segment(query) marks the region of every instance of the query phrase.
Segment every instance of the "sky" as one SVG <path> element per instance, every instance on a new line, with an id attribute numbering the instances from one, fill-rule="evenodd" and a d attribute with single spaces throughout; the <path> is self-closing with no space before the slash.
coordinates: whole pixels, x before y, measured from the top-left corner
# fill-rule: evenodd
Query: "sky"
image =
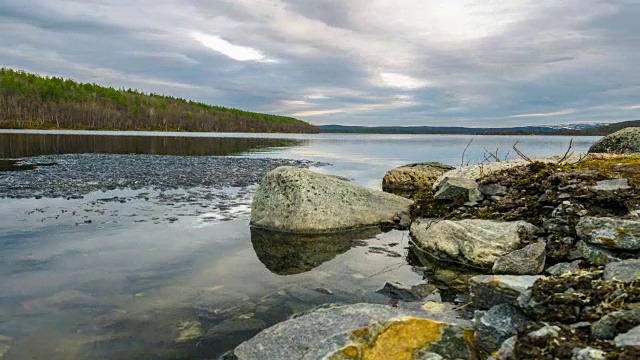
<path id="1" fill-rule="evenodd" d="M 640 0 L 190 0 L 0 0 L 0 66 L 116 87 L 131 88 L 248 110 L 293 116 L 315 124 L 473 126 L 507 126 L 620 121 L 640 118 Z"/>

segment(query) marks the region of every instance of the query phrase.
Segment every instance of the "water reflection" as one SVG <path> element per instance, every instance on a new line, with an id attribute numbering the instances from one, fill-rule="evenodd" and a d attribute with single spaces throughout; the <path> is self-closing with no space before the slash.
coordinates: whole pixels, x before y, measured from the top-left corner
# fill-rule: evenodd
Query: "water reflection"
<path id="1" fill-rule="evenodd" d="M 249 152 L 260 151 L 301 145 L 304 141 L 295 139 L 239 138 L 189 137 L 173 136 L 140 136 L 57 134 L 34 134 L 0 133 L 0 158 L 16 158 L 54 154 L 101 153 L 116 154 L 188 155 L 193 156 L 200 156 L 215 155 L 219 156 L 234 155 Z"/>
<path id="2" fill-rule="evenodd" d="M 279 232 L 251 227 L 251 241 L 255 252 L 259 260 L 273 273 L 280 275 L 289 275 L 303 273 L 311 270 L 356 246 L 362 246 L 367 244 L 362 240 L 371 239 L 381 232 L 380 228 L 371 228 L 335 234 L 304 235 Z"/>

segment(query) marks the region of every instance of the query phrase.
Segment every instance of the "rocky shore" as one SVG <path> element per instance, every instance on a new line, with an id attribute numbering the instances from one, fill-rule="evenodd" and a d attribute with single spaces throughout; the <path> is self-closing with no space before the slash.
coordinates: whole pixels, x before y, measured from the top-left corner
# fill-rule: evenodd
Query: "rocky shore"
<path id="1" fill-rule="evenodd" d="M 411 287 L 389 282 L 380 291 L 397 300 L 391 305 L 328 305 L 294 317 L 262 332 L 222 358 L 231 359 L 640 359 L 640 159 L 638 143 L 640 129 L 627 129 L 598 141 L 589 154 L 499 162 L 452 169 L 446 165 L 432 163 L 414 164 L 388 172 L 382 187 L 410 199 L 367 190 L 342 179 L 284 167 L 267 174 L 256 195 L 252 209 L 252 224 L 273 230 L 308 233 L 328 233 L 348 229 L 392 225 L 410 228 L 411 244 L 407 261 L 423 269 L 426 284 Z"/>

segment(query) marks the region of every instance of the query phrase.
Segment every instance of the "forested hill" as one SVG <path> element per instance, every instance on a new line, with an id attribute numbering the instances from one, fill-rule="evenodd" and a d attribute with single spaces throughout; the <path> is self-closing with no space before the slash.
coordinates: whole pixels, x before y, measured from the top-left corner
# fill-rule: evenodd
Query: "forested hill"
<path id="1" fill-rule="evenodd" d="M 86 129 L 119 130 L 182 131 L 244 132 L 270 132 L 315 133 L 320 131 L 314 126 L 295 118 L 250 112 L 195 102 L 163 95 L 148 94 L 133 90 L 116 89 L 54 77 L 45 77 L 25 72 L 2 68 L 0 72 L 0 128 L 37 129 Z"/>

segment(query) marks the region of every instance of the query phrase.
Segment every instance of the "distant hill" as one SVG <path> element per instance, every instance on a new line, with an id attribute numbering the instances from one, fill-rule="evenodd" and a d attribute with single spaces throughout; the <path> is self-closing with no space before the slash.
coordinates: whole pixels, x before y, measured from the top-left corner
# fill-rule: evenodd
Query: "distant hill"
<path id="1" fill-rule="evenodd" d="M 578 124 L 543 126 L 535 126 L 492 128 L 447 127 L 425 126 L 377 126 L 373 127 L 361 126 L 327 125 L 322 125 L 318 127 L 322 133 L 365 133 L 388 134 L 457 134 L 480 135 L 561 135 L 584 136 L 603 136 L 619 130 L 626 127 L 640 127 L 640 120 L 635 120 L 609 124 Z"/>
<path id="2" fill-rule="evenodd" d="M 214 106 L 164 95 L 148 94 L 135 90 L 116 89 L 54 77 L 44 77 L 22 71 L 4 68 L 0 70 L 0 128 L 37 129 L 77 129 L 175 131 L 250 132 L 270 132 L 315 133 L 320 132 L 315 126 L 297 119 L 289 117 L 251 112 L 219 106 Z"/>

